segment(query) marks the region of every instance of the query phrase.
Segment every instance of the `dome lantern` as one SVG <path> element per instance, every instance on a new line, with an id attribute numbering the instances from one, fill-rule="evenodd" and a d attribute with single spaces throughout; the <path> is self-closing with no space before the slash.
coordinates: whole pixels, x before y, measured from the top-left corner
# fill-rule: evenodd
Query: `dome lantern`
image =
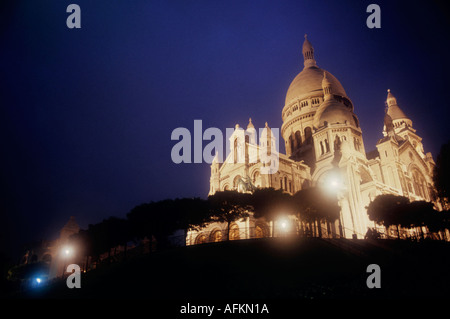
<path id="1" fill-rule="evenodd" d="M 307 36 L 305 33 L 305 39 L 303 44 L 302 51 L 304 59 L 304 68 L 308 68 L 310 67 L 317 66 L 316 63 L 314 56 L 314 49 L 312 45 L 307 38 Z"/>
<path id="2" fill-rule="evenodd" d="M 388 92 L 387 99 L 386 101 L 388 106 L 395 105 L 397 105 L 397 101 L 396 99 L 390 91 L 390 89 L 388 89 L 387 92 Z"/>

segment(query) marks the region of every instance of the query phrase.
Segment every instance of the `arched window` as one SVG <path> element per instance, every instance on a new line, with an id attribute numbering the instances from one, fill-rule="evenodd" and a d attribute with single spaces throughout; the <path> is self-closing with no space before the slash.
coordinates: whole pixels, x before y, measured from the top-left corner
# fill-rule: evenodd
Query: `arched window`
<path id="1" fill-rule="evenodd" d="M 210 237 L 210 242 L 218 242 L 222 241 L 222 231 L 219 229 L 215 229 L 217 230 L 212 231 Z"/>
<path id="2" fill-rule="evenodd" d="M 299 147 L 300 149 L 301 143 L 301 135 L 300 131 L 296 131 L 295 136 L 295 142 L 297 150 Z"/>
<path id="3" fill-rule="evenodd" d="M 233 189 L 235 189 L 235 191 L 238 187 L 239 181 L 241 180 L 241 176 L 239 175 L 238 175 L 234 178 L 233 183 Z"/>
<path id="4" fill-rule="evenodd" d="M 330 147 L 327 139 L 323 140 L 325 141 L 325 146 L 327 154 L 329 151 L 330 153 Z"/>
<path id="5" fill-rule="evenodd" d="M 425 180 L 421 172 L 417 169 L 415 169 L 413 173 L 413 183 L 414 193 L 419 196 L 423 198 L 427 199 L 429 198 L 426 185 Z"/>
<path id="6" fill-rule="evenodd" d="M 229 240 L 239 240 L 240 238 L 239 229 L 238 225 L 233 223 L 234 224 L 231 224 L 229 231 Z"/>
<path id="7" fill-rule="evenodd" d="M 324 148 L 323 143 L 324 142 L 320 141 L 321 153 L 322 156 L 324 153 Z"/>
<path id="8" fill-rule="evenodd" d="M 360 147 L 359 138 L 358 140 L 355 136 L 354 138 L 354 146 L 355 150 L 360 151 Z"/>
<path id="9" fill-rule="evenodd" d="M 255 236 L 256 238 L 260 238 L 269 237 L 269 228 L 265 223 L 258 221 L 255 226 Z"/>
<path id="10" fill-rule="evenodd" d="M 202 233 L 198 235 L 195 240 L 195 244 L 201 244 L 206 243 L 206 236 Z"/>
<path id="11" fill-rule="evenodd" d="M 291 153 L 294 153 L 295 149 L 294 140 L 292 136 L 293 135 L 289 136 L 289 141 L 291 149 Z"/>
<path id="12" fill-rule="evenodd" d="M 306 127 L 304 130 L 305 141 L 307 145 L 310 144 L 311 144 L 312 140 L 312 131 L 310 127 Z"/>
<path id="13" fill-rule="evenodd" d="M 258 222 L 255 227 L 255 238 L 264 238 L 269 236 L 269 229 L 267 226 L 260 222 Z"/>
<path id="14" fill-rule="evenodd" d="M 341 141 L 339 136 L 337 135 L 336 135 L 334 143 L 334 149 L 335 151 L 339 151 L 341 147 Z"/>
<path id="15" fill-rule="evenodd" d="M 261 180 L 260 176 L 261 178 L 259 171 L 256 171 L 253 176 L 252 183 L 253 181 L 253 183 L 256 187 L 260 187 L 261 185 Z"/>
<path id="16" fill-rule="evenodd" d="M 284 177 L 284 189 L 287 190 L 287 177 Z"/>
<path id="17" fill-rule="evenodd" d="M 255 237 L 258 238 L 262 238 L 264 237 L 262 228 L 260 226 L 256 226 L 255 229 Z"/>

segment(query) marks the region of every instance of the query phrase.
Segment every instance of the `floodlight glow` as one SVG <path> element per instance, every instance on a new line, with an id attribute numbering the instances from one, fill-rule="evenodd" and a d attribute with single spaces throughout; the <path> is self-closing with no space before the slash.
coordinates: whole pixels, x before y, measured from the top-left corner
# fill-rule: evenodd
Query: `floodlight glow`
<path id="1" fill-rule="evenodd" d="M 283 231 L 287 231 L 289 227 L 289 223 L 288 220 L 284 219 L 280 219 L 282 220 L 279 220 L 279 224 L 281 228 Z"/>
<path id="2" fill-rule="evenodd" d="M 40 284 L 42 280 L 40 280 L 42 279 L 38 277 L 37 279 L 36 277 L 36 281 L 39 285 Z"/>
<path id="3" fill-rule="evenodd" d="M 70 247 L 64 247 L 62 251 L 63 256 L 67 257 L 71 255 L 73 253 L 73 249 Z"/>
<path id="4" fill-rule="evenodd" d="M 331 171 L 323 181 L 323 185 L 327 192 L 331 193 L 335 193 L 343 189 L 344 187 L 343 183 L 342 178 L 338 172 Z"/>

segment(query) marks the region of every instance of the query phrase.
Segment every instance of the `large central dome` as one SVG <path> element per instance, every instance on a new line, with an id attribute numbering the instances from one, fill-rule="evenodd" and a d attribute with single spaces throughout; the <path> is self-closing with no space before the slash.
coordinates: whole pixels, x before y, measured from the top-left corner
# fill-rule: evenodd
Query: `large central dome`
<path id="1" fill-rule="evenodd" d="M 316 66 L 312 66 L 310 67 L 305 67 L 294 79 L 290 85 L 288 90 L 286 96 L 285 104 L 287 105 L 294 100 L 302 100 L 310 96 L 323 95 L 322 87 L 322 83 L 324 72 L 324 70 Z M 343 87 L 337 78 L 336 78 L 331 74 L 327 71 L 327 76 L 333 87 L 333 93 L 342 96 L 347 97 L 346 93 Z"/>

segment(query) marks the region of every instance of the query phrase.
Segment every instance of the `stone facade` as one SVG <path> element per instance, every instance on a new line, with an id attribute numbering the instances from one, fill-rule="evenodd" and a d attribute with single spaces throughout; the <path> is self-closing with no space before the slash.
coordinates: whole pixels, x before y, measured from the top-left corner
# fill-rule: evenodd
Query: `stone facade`
<path id="1" fill-rule="evenodd" d="M 220 163 L 215 159 L 211 165 L 210 194 L 223 190 L 251 191 L 242 186 L 250 184 L 254 187 L 269 187 L 280 188 L 291 194 L 310 186 L 321 186 L 333 189 L 338 197 L 341 210 L 340 224 L 342 228 L 339 233 L 346 238 L 363 238 L 368 228 L 376 226 L 369 220 L 366 207 L 379 194 L 393 194 L 407 197 L 411 200 L 424 200 L 431 201 L 434 189 L 432 179 L 434 163 L 431 153 L 425 153 L 420 136 L 413 127 L 413 123 L 400 108 L 394 95 L 388 90 L 382 138 L 377 142 L 375 150 L 366 153 L 361 128 L 352 103 L 338 79 L 330 73 L 318 67 L 314 55 L 313 47 L 306 37 L 303 46 L 304 68 L 293 80 L 286 94 L 285 106 L 282 110 L 283 123 L 280 132 L 285 144 L 286 154 L 279 153 L 279 167 L 276 173 L 262 174 L 261 169 L 264 165 L 259 158 L 262 148 L 272 144 L 269 138 L 261 138 L 259 144 L 255 144 L 255 131 L 251 118 L 245 132 L 236 125 L 235 133 L 230 138 L 230 152 L 224 162 Z M 271 232 L 272 227 L 251 217 L 244 221 L 236 221 L 232 227 L 240 229 L 238 239 L 264 236 Z M 224 236 L 218 235 L 218 231 L 226 232 L 226 226 L 215 223 L 210 225 L 200 232 L 190 232 L 187 236 L 187 245 L 200 242 L 215 241 Z M 335 227 L 330 233 L 337 234 L 337 221 Z M 273 148 L 272 153 L 277 151 Z"/>

